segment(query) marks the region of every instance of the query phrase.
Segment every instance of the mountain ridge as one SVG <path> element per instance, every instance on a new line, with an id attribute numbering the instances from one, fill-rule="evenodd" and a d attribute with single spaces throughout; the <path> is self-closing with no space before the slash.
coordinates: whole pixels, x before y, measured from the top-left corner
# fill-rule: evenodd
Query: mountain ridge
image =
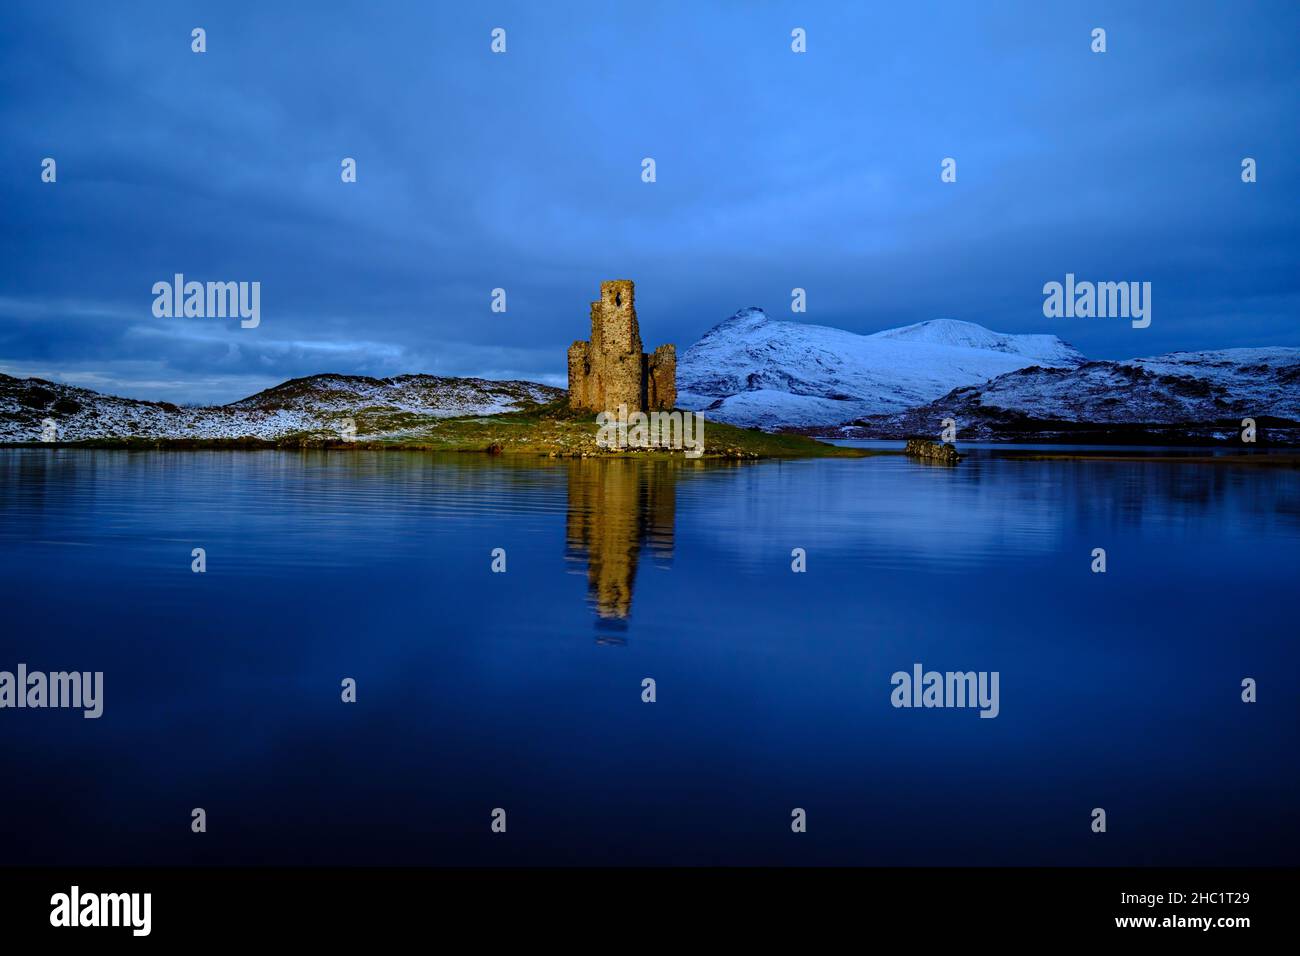
<path id="1" fill-rule="evenodd" d="M 410 374 L 386 378 L 328 373 L 291 379 L 229 404 L 206 406 L 187 406 L 107 395 L 86 388 L 32 378 L 20 379 L 0 373 L 0 443 L 43 441 L 45 419 L 54 420 L 60 441 L 123 437 L 151 439 L 278 439 L 295 433 L 337 435 L 343 419 L 363 411 L 377 422 L 400 428 L 409 419 L 431 419 L 471 415 L 491 415 L 557 400 L 565 390 L 521 380 L 495 380 Z"/>
<path id="2" fill-rule="evenodd" d="M 1175 442 L 1239 440 L 1243 419 L 1252 419 L 1261 429 L 1267 424 L 1269 443 L 1288 444 L 1300 442 L 1300 348 L 1276 346 L 1176 352 L 1136 359 L 1091 361 L 1071 369 L 1024 368 L 972 386 L 962 386 L 933 401 L 902 412 L 879 414 L 813 433 L 872 438 L 901 438 L 913 435 L 938 435 L 944 419 L 954 420 L 959 439 L 1096 442 L 1139 441 Z"/>
<path id="3" fill-rule="evenodd" d="M 946 318 L 864 335 L 836 328 L 771 318 L 761 309 L 754 307 L 741 310 L 712 328 L 682 354 L 678 368 L 678 402 L 683 408 L 704 411 L 721 422 L 750 427 L 829 426 L 867 415 L 901 411 L 937 398 L 957 386 L 978 383 L 1028 365 L 1073 366 L 1087 361 L 1083 354 L 1054 335 L 997 333 L 975 324 Z"/>
<path id="4" fill-rule="evenodd" d="M 962 320 L 936 319 L 868 334 L 771 318 L 761 308 L 749 307 L 713 326 L 683 354 L 678 373 L 679 406 L 724 424 L 834 436 L 894 439 L 938 434 L 943 419 L 953 418 L 962 439 L 1042 441 L 1155 440 L 1163 442 L 1232 437 L 1244 417 L 1268 422 L 1273 441 L 1300 442 L 1300 348 L 1278 346 L 1177 352 L 1124 360 L 1091 360 L 1055 335 L 1002 333 Z M 44 441 L 46 420 L 54 420 L 60 441 L 114 438 L 279 440 L 288 436 L 336 437 L 346 418 L 363 416 L 362 433 L 380 438 L 405 435 L 441 418 L 494 415 L 559 401 L 565 390 L 527 381 L 410 374 L 386 377 L 325 373 L 292 379 L 225 405 L 191 406 L 106 395 L 82 387 L 0 374 L 0 443 Z"/>

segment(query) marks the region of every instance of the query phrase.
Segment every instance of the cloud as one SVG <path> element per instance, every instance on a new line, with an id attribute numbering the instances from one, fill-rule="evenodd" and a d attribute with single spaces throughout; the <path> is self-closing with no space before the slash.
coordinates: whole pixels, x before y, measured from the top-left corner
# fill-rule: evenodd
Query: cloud
<path id="1" fill-rule="evenodd" d="M 565 17 L 531 3 L 493 9 L 395 3 L 379 18 L 364 3 L 320 6 L 307 15 L 270 6 L 83 5 L 73 17 L 34 2 L 6 5 L 0 16 L 0 203 L 6 226 L 0 237 L 0 364 L 109 381 L 122 392 L 201 402 L 238 397 L 253 385 L 320 371 L 383 375 L 420 371 L 563 380 L 565 347 L 587 333 L 587 305 L 604 277 L 635 278 L 646 344 L 688 344 L 743 305 L 784 312 L 794 285 L 808 289 L 808 321 L 865 331 L 946 315 L 1013 332 L 1055 332 L 1097 357 L 1296 341 L 1298 196 L 1295 50 L 1300 8 L 1267 2 L 1246 18 L 1225 7 L 1160 3 L 1102 6 L 1089 15 L 1107 23 L 1110 52 L 1088 52 L 1090 21 L 1054 6 L 802 7 L 810 52 L 789 52 L 790 13 L 768 6 L 568 4 Z M 1066 273 L 1154 282 L 1153 326 L 1139 335 L 1121 325 L 1050 323 L 1041 316 L 1041 285 Z M 178 271 L 195 278 L 262 282 L 264 325 L 257 331 L 151 318 L 149 288 Z M 509 26 L 509 54 L 492 56 L 486 40 L 497 19 Z M 1246 187 L 1236 175 L 1243 154 L 1260 160 L 1260 183 Z M 189 27 L 204 23 L 210 52 L 190 53 Z M 58 159 L 58 183 L 39 183 L 41 157 Z M 958 183 L 939 183 L 939 160 L 957 158 Z M 358 183 L 339 182 L 342 157 L 357 159 Z M 494 287 L 507 288 L 509 312 L 489 312 Z M 658 182 L 640 182 L 642 157 L 657 159 Z"/>

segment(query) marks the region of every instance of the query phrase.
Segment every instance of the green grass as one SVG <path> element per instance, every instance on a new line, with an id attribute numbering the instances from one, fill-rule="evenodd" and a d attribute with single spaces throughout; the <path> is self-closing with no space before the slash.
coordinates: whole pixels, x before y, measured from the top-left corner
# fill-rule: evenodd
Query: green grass
<path id="1" fill-rule="evenodd" d="M 528 406 L 518 411 L 498 415 L 443 418 L 372 408 L 358 410 L 350 416 L 341 413 L 337 419 L 354 418 L 359 439 L 345 443 L 336 432 L 307 432 L 285 436 L 275 441 L 252 439 L 97 439 L 71 443 L 81 447 L 149 448 L 307 448 L 400 449 L 452 452 L 478 452 L 551 457 L 683 457 L 683 451 L 638 450 L 610 451 L 596 445 L 598 429 L 593 413 L 570 411 L 565 398 L 549 404 Z M 837 447 L 802 435 L 790 433 L 771 434 L 709 421 L 706 414 L 704 428 L 704 458 L 746 459 L 761 458 L 860 457 L 898 452 Z"/>
<path id="2" fill-rule="evenodd" d="M 574 413 L 567 406 L 567 399 L 499 415 L 438 419 L 409 415 L 357 416 L 358 446 L 414 448 L 448 451 L 482 451 L 497 445 L 502 454 L 620 457 L 681 457 L 682 451 L 613 451 L 600 448 L 595 441 L 599 430 L 592 413 Z M 704 427 L 705 458 L 864 457 L 872 452 L 834 446 L 800 435 L 766 433 L 707 421 L 707 414 Z M 369 442 L 363 439 L 368 432 L 401 429 L 406 433 Z"/>

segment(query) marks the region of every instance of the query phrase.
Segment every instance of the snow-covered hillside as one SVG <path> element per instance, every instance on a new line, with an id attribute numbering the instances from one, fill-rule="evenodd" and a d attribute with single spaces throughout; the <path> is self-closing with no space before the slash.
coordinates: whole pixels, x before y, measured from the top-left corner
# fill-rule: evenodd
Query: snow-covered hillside
<path id="1" fill-rule="evenodd" d="M 366 430 L 366 422 L 398 424 L 409 415 L 430 418 L 500 413 L 518 408 L 525 404 L 550 402 L 563 396 L 565 391 L 529 382 L 409 375 L 386 379 L 328 374 L 295 379 L 232 404 L 208 407 L 187 407 L 107 396 L 90 390 L 36 379 L 19 379 L 0 374 L 0 442 L 41 442 L 46 419 L 54 423 L 59 441 L 120 437 L 152 439 L 197 439 L 250 438 L 273 440 L 296 434 L 338 434 L 342 417 L 358 416 L 358 438 L 381 437 Z"/>
<path id="2" fill-rule="evenodd" d="M 937 434 L 945 417 L 956 420 L 960 437 L 968 439 L 1025 437 L 1039 439 L 1070 436 L 1084 426 L 1201 425 L 1220 424 L 1224 429 L 1201 428 L 1207 434 L 1235 430 L 1242 417 L 1300 423 L 1300 348 L 1274 347 L 1176 353 L 1132 360 L 1088 362 L 1074 368 L 1028 368 L 1002 375 L 986 383 L 959 388 L 936 400 L 902 413 L 868 417 L 850 433 L 878 437 Z"/>
<path id="3" fill-rule="evenodd" d="M 959 386 L 979 383 L 1027 366 L 1073 368 L 1086 360 L 1079 352 L 1053 335 L 1014 335 L 994 332 L 972 323 L 938 319 L 865 336 L 833 328 L 772 319 L 759 308 L 744 309 L 709 331 L 683 354 L 678 371 L 679 405 L 703 411 L 716 420 L 750 427 L 811 426 L 832 425 L 868 415 L 901 411 L 934 400 Z"/>
<path id="4" fill-rule="evenodd" d="M 1267 419 L 1270 442 L 1300 442 L 1300 348 L 1255 348 L 1179 353 L 1121 361 L 1091 361 L 1053 335 L 1004 335 L 964 321 L 936 320 L 868 335 L 768 318 L 760 309 L 746 309 L 711 330 L 683 354 L 678 371 L 679 404 L 721 422 L 772 429 L 789 426 L 824 435 L 893 438 L 938 434 L 943 418 L 956 419 L 961 439 L 1008 438 L 1036 441 L 1154 440 L 1175 442 L 1230 434 L 1242 418 Z M 327 374 L 292 380 L 223 407 L 187 407 L 115 397 L 48 381 L 0 376 L 0 442 L 41 442 L 49 420 L 63 442 L 98 438 L 195 439 L 326 437 L 339 435 L 345 418 L 355 418 L 358 439 L 382 439 L 409 433 L 430 419 L 499 413 L 563 398 L 565 391 L 530 382 L 406 375 L 385 379 Z"/>

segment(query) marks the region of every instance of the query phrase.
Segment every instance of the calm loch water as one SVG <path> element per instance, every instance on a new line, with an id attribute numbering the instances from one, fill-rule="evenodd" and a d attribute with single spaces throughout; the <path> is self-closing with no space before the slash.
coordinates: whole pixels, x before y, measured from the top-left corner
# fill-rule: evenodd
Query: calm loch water
<path id="1" fill-rule="evenodd" d="M 893 458 L 755 463 L 509 460 L 392 452 L 140 452 L 14 449 L 0 451 L 0 571 L 3 587 L 0 669 L 104 671 L 104 715 L 96 721 L 65 710 L 0 710 L 0 863 L 801 864 L 1247 864 L 1300 862 L 1300 703 L 1294 605 L 1300 549 L 1300 471 L 1137 463 L 1017 462 L 980 448 L 954 470 Z M 918 663 L 926 669 L 1000 672 L 1000 716 L 982 720 L 975 709 L 894 709 L 889 677 Z M 1241 703 L 1242 678 L 1258 680 L 1259 703 Z M 208 833 L 189 832 L 193 807 L 208 811 Z M 1108 833 L 1090 832 L 1092 808 L 1107 809 Z M 790 832 L 794 807 L 807 810 L 808 833 Z M 357 703 L 340 702 L 340 681 L 357 680 Z M 791 549 L 806 549 L 807 573 L 791 573 Z M 1096 547 L 1107 549 L 1107 574 L 1090 573 Z M 191 572 L 192 548 L 206 549 L 207 573 Z M 507 833 L 489 831 L 495 807 L 507 810 Z M 505 548 L 507 573 L 491 572 L 493 549 Z M 642 702 L 644 677 L 656 680 L 657 702 Z"/>

